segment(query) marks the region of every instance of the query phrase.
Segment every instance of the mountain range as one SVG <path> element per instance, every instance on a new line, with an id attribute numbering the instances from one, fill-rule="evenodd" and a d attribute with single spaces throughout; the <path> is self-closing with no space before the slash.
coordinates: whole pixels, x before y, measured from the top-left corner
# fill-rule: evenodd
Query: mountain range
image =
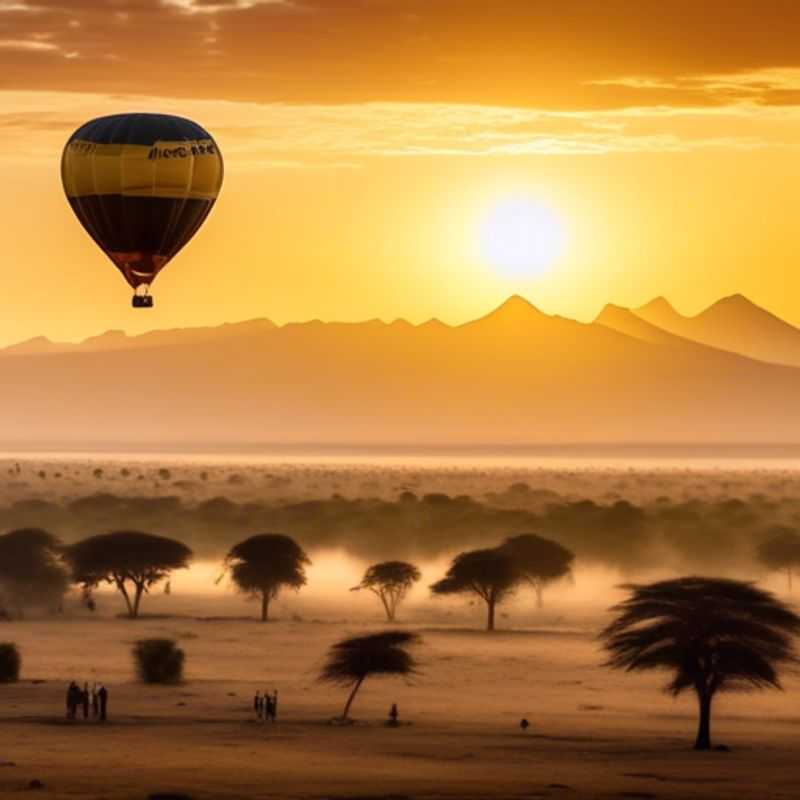
<path id="1" fill-rule="evenodd" d="M 56 343 L 40 337 L 0 350 L 3 390 L 0 399 L 0 440 L 9 448 L 27 446 L 85 448 L 129 443 L 162 447 L 277 444 L 436 445 L 571 443 L 800 443 L 800 330 L 737 294 L 723 299 L 692 318 L 681 315 L 662 297 L 634 310 L 608 304 L 592 323 L 545 314 L 520 296 L 513 296 L 487 316 L 453 327 L 434 319 L 416 326 L 405 321 L 344 323 L 314 321 L 277 326 L 265 318 L 215 327 L 155 331 L 134 337 L 114 330 L 77 344 Z"/>

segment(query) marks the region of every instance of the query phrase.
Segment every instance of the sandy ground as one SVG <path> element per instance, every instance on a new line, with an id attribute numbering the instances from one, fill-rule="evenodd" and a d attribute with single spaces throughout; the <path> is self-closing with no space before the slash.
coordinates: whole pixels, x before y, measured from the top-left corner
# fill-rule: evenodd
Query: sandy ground
<path id="1" fill-rule="evenodd" d="M 784 692 L 724 696 L 716 703 L 713 734 L 730 752 L 692 752 L 696 722 L 693 698 L 673 700 L 660 691 L 664 676 L 619 674 L 604 668 L 596 635 L 619 592 L 612 588 L 624 575 L 579 563 L 574 581 L 549 588 L 546 609 L 537 612 L 526 592 L 501 610 L 497 634 L 482 632 L 483 610 L 464 601 L 431 600 L 426 585 L 441 575 L 447 559 L 421 565 L 424 577 L 403 609 L 408 626 L 421 633 L 421 673 L 410 686 L 399 680 L 367 680 L 352 710 L 359 723 L 345 728 L 329 724 L 342 711 L 347 691 L 315 681 L 327 648 L 342 636 L 383 628 L 375 598 L 349 592 L 366 565 L 336 552 L 313 552 L 308 587 L 275 603 L 276 622 L 255 622 L 256 607 L 215 582 L 219 562 L 198 563 L 174 576 L 172 596 L 155 593 L 144 601 L 145 620 L 116 619 L 121 600 L 108 592 L 98 592 L 98 612 L 91 617 L 70 597 L 65 618 L 0 622 L 0 641 L 16 641 L 24 657 L 22 681 L 0 687 L 0 798 L 145 798 L 154 792 L 182 792 L 194 798 L 537 798 L 796 798 L 800 792 L 800 675 L 787 675 Z M 0 506 L 38 498 L 60 503 L 95 492 L 153 496 L 177 494 L 188 504 L 221 495 L 239 502 L 325 498 L 337 491 L 351 497 L 396 497 L 399 491 L 469 493 L 505 507 L 539 507 L 556 491 L 561 497 L 654 502 L 663 494 L 678 499 L 767 498 L 794 525 L 800 474 L 795 468 L 615 468 L 427 467 L 400 465 L 242 464 L 83 458 L 0 458 Z M 154 636 L 175 638 L 187 654 L 186 682 L 175 687 L 146 687 L 136 682 L 130 652 L 134 640 Z M 110 691 L 110 719 L 106 724 L 64 720 L 64 694 L 68 680 L 105 682 Z M 279 722 L 274 726 L 256 722 L 251 709 L 255 690 L 280 689 Z M 392 702 L 398 703 L 403 725 L 393 729 L 383 725 Z M 508 492 L 514 481 L 524 481 L 546 494 Z M 782 592 L 784 583 L 773 577 L 767 587 Z M 28 788 L 33 778 L 46 784 L 39 792 Z M 533 724 L 525 734 L 519 729 L 522 716 Z"/>
<path id="2" fill-rule="evenodd" d="M 381 628 L 380 618 L 299 622 L 284 619 L 264 624 L 234 616 L 244 608 L 233 600 L 186 598 L 181 602 L 213 620 L 179 614 L 130 621 L 111 617 L 3 622 L 0 638 L 15 640 L 25 657 L 21 682 L 0 687 L 0 797 L 29 796 L 32 778 L 46 784 L 36 795 L 53 798 L 144 798 L 157 791 L 183 792 L 195 798 L 424 798 L 504 797 L 597 798 L 797 798 L 800 676 L 788 676 L 785 692 L 723 696 L 715 709 L 714 734 L 732 752 L 692 752 L 695 705 L 690 697 L 673 700 L 660 692 L 661 677 L 620 675 L 604 668 L 595 636 L 603 615 L 543 614 L 544 626 L 489 634 L 469 627 L 413 626 L 424 638 L 417 651 L 422 671 L 412 684 L 390 679 L 367 681 L 353 708 L 358 724 L 339 728 L 328 721 L 341 712 L 346 691 L 318 683 L 315 677 L 328 646 L 343 635 Z M 186 683 L 173 687 L 150 687 L 137 684 L 129 652 L 134 639 L 164 635 L 178 640 L 187 657 Z M 106 724 L 64 720 L 64 691 L 69 679 L 105 682 L 110 691 L 110 719 Z M 256 722 L 250 706 L 255 689 L 280 690 L 279 720 L 275 726 Z M 403 725 L 395 729 L 383 725 L 391 702 L 398 702 Z M 150 599 L 149 612 L 177 611 L 164 597 Z M 517 726 L 523 715 L 533 724 L 525 734 Z"/>

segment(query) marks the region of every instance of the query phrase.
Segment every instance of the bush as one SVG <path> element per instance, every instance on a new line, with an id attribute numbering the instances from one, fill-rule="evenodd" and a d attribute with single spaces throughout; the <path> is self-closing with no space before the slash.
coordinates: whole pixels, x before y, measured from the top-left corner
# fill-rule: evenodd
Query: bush
<path id="1" fill-rule="evenodd" d="M 146 683 L 176 684 L 180 682 L 183 676 L 184 652 L 176 646 L 176 641 L 168 639 L 147 639 L 136 642 L 133 651 L 137 672 L 141 680 Z"/>
<path id="2" fill-rule="evenodd" d="M 21 658 L 18 650 L 15 644 L 11 643 L 0 643 L 0 682 L 6 683 L 18 681 L 21 664 Z"/>

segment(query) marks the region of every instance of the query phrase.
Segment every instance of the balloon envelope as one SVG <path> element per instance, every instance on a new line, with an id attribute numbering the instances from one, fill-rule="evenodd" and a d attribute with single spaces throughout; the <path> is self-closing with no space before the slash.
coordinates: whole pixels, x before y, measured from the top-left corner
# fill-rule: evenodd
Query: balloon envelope
<path id="1" fill-rule="evenodd" d="M 86 123 L 73 133 L 65 147 L 62 158 L 62 180 L 69 203 L 85 229 L 121 272 L 131 287 L 149 286 L 159 272 L 195 234 L 209 213 L 221 188 L 223 173 L 222 157 L 214 140 L 202 127 L 187 119 L 162 114 L 132 113 L 99 118 Z"/>

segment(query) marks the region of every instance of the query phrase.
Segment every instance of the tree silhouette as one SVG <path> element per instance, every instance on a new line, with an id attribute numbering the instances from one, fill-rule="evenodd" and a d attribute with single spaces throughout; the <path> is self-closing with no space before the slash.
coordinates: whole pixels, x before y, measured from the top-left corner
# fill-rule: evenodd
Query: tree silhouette
<path id="1" fill-rule="evenodd" d="M 538 609 L 543 606 L 543 591 L 546 585 L 571 575 L 573 562 L 575 557 L 573 553 L 558 543 L 535 534 L 522 534 L 506 539 L 501 548 L 508 553 L 524 577 L 533 587 L 536 593 Z"/>
<path id="2" fill-rule="evenodd" d="M 305 552 L 290 536 L 272 533 L 253 536 L 234 546 L 227 555 L 224 564 L 224 571 L 230 570 L 232 580 L 239 590 L 247 594 L 261 598 L 261 622 L 267 621 L 270 603 L 284 586 L 298 590 L 307 583 L 305 567 L 311 563 Z"/>
<path id="3" fill-rule="evenodd" d="M 798 661 L 793 646 L 793 636 L 800 632 L 800 618 L 773 595 L 745 582 L 719 578 L 686 577 L 643 585 L 627 585 L 631 595 L 612 609 L 618 616 L 601 634 L 611 667 L 634 671 L 657 669 L 671 671 L 674 675 L 665 688 L 675 696 L 688 689 L 695 690 L 699 705 L 699 723 L 695 749 L 706 750 L 711 746 L 710 726 L 712 702 L 717 692 L 756 688 L 780 688 L 778 667 Z"/>
<path id="4" fill-rule="evenodd" d="M 69 585 L 69 574 L 61 559 L 61 545 L 56 537 L 44 530 L 36 528 L 21 528 L 0 536 L 0 607 L 7 611 L 12 608 L 18 617 L 22 617 L 26 608 L 42 606 L 58 608 Z"/>
<path id="5" fill-rule="evenodd" d="M 495 629 L 495 607 L 512 594 L 515 588 L 524 577 L 506 550 L 499 548 L 492 548 L 464 552 L 454 558 L 444 578 L 430 586 L 433 595 L 464 594 L 475 594 L 487 604 L 487 630 L 491 631 Z"/>
<path id="6" fill-rule="evenodd" d="M 800 535 L 793 529 L 782 526 L 775 526 L 772 530 L 772 536 L 758 547 L 757 554 L 759 561 L 770 570 L 785 571 L 787 575 L 788 591 L 792 592 L 793 569 L 800 567 Z"/>
<path id="7" fill-rule="evenodd" d="M 364 680 L 371 675 L 393 675 L 408 676 L 416 673 L 416 662 L 406 648 L 421 641 L 417 634 L 405 631 L 386 631 L 342 640 L 331 647 L 327 659 L 318 678 L 325 682 L 352 688 L 345 705 L 341 719 L 347 720 L 352 703 Z"/>
<path id="8" fill-rule="evenodd" d="M 182 543 L 172 539 L 136 531 L 119 531 L 90 537 L 66 548 L 64 556 L 72 568 L 74 579 L 88 593 L 102 582 L 113 584 L 124 598 L 130 618 L 137 618 L 142 595 L 153 586 L 169 576 L 172 570 L 187 567 L 192 555 L 191 550 Z M 130 582 L 132 589 L 127 588 Z"/>
<path id="9" fill-rule="evenodd" d="M 390 622 L 395 620 L 397 608 L 415 582 L 419 581 L 421 574 L 418 568 L 412 564 L 401 561 L 388 561 L 370 566 L 365 573 L 359 585 L 352 588 L 351 591 L 368 590 L 375 594 L 380 600 Z"/>

